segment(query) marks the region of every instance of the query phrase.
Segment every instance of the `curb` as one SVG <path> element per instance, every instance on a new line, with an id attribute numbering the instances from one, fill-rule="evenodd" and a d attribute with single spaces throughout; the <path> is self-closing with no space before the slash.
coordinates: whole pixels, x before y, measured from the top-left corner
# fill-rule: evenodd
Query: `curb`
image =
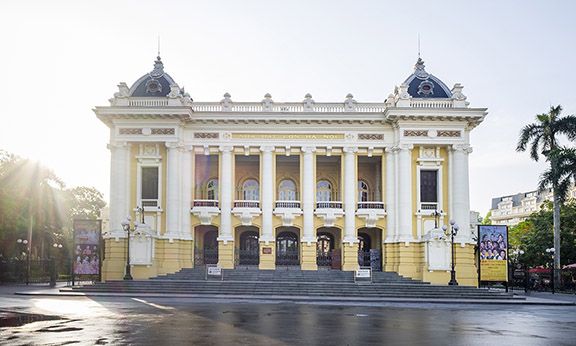
<path id="1" fill-rule="evenodd" d="M 508 300 L 492 300 L 488 299 L 484 300 L 474 299 L 437 299 L 415 298 L 373 298 L 351 297 L 321 297 L 299 296 L 262 296 L 240 295 L 210 295 L 188 294 L 166 294 L 144 293 L 134 294 L 130 293 L 100 292 L 89 293 L 69 292 L 52 292 L 29 291 L 25 292 L 15 292 L 15 295 L 27 296 L 72 297 L 130 297 L 167 298 L 200 298 L 205 299 L 259 301 L 303 302 L 313 302 L 317 303 L 326 302 L 353 303 L 406 303 L 417 304 L 426 303 L 449 304 L 467 304 L 490 305 L 528 305 L 551 306 L 575 306 L 576 302 L 572 302 L 552 300 L 541 298 L 526 299 L 521 297 L 514 297 Z"/>

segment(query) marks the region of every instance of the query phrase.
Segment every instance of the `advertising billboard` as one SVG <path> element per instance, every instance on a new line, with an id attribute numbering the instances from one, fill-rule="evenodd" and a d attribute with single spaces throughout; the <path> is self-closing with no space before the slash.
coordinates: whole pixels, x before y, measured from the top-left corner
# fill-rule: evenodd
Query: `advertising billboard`
<path id="1" fill-rule="evenodd" d="M 506 225 L 478 225 L 478 248 L 480 271 L 480 282 L 508 282 L 508 230 Z"/>
<path id="2" fill-rule="evenodd" d="M 101 226 L 101 220 L 74 220 L 73 228 L 74 232 L 73 271 L 73 275 L 100 275 L 100 248 Z"/>

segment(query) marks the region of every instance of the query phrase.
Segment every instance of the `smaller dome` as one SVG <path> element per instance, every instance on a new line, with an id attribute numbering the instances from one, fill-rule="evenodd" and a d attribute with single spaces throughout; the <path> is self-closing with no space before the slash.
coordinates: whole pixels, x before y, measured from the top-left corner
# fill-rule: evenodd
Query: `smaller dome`
<path id="1" fill-rule="evenodd" d="M 137 80 L 131 87 L 129 96 L 134 97 L 165 97 L 171 92 L 171 85 L 177 85 L 173 79 L 168 74 L 164 72 L 164 67 L 159 55 L 154 64 L 154 69 Z"/>
<path id="2" fill-rule="evenodd" d="M 404 83 L 408 86 L 408 94 L 414 98 L 451 98 L 452 94 L 450 90 L 441 80 L 425 71 L 424 61 L 419 57 L 415 67 L 415 71 L 412 75 L 408 77 Z"/>

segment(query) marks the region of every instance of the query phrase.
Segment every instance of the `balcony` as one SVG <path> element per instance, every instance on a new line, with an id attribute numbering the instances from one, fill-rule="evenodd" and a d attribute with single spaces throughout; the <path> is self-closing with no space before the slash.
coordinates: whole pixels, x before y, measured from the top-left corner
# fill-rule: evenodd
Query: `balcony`
<path id="1" fill-rule="evenodd" d="M 356 212 L 356 216 L 366 219 L 365 220 L 366 227 L 376 227 L 377 220 L 383 219 L 386 215 L 386 207 L 384 203 L 380 201 L 362 201 L 357 203 L 358 208 Z"/>
<path id="2" fill-rule="evenodd" d="M 434 213 L 434 211 L 439 211 L 439 203 L 435 202 L 420 202 L 420 206 L 419 211 L 420 213 L 426 215 L 430 215 Z"/>
<path id="3" fill-rule="evenodd" d="M 321 202 L 317 202 L 316 205 L 316 209 L 323 209 L 327 208 L 334 209 L 342 209 L 343 207 L 343 203 L 340 201 L 323 201 Z"/>
<path id="4" fill-rule="evenodd" d="M 159 207 L 159 200 L 157 199 L 141 199 L 141 203 L 140 205 L 147 211 L 156 211 Z"/>
<path id="5" fill-rule="evenodd" d="M 199 218 L 202 225 L 212 225 L 212 219 L 220 213 L 219 204 L 219 200 L 201 199 L 195 199 L 192 203 L 191 213 Z"/>
<path id="6" fill-rule="evenodd" d="M 301 202 L 292 200 L 280 200 L 275 202 L 274 215 L 282 217 L 282 225 L 288 227 L 293 226 L 293 221 L 296 216 L 302 215 Z"/>
<path id="7" fill-rule="evenodd" d="M 219 206 L 219 202 L 218 200 L 198 199 L 193 201 L 193 207 L 214 207 L 218 208 Z"/>
<path id="8" fill-rule="evenodd" d="M 235 200 L 234 203 L 234 208 L 260 208 L 260 203 L 259 201 L 251 200 Z"/>
<path id="9" fill-rule="evenodd" d="M 301 202 L 299 201 L 276 201 L 275 206 L 275 208 L 292 208 L 301 209 Z"/>
<path id="10" fill-rule="evenodd" d="M 358 202 L 357 210 L 358 209 L 374 209 L 385 210 L 385 205 L 383 202 L 369 201 L 361 201 L 363 202 Z"/>
<path id="11" fill-rule="evenodd" d="M 252 226 L 253 218 L 259 216 L 261 213 L 260 204 L 260 200 L 234 200 L 233 205 L 232 214 L 241 219 L 242 225 L 247 226 Z"/>
<path id="12" fill-rule="evenodd" d="M 333 227 L 335 222 L 337 218 L 342 217 L 344 214 L 343 208 L 343 204 L 341 201 L 330 200 L 326 201 L 316 201 L 316 208 L 314 214 L 324 219 L 324 227 Z"/>

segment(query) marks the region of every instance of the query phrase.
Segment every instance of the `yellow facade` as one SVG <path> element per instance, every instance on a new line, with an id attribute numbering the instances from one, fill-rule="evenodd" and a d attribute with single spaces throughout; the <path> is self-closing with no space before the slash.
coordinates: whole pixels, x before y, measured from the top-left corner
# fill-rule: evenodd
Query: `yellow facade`
<path id="1" fill-rule="evenodd" d="M 403 276 L 438 284 L 445 284 L 449 279 L 449 273 L 445 271 L 426 271 L 426 259 L 424 253 L 424 243 L 415 242 L 407 243 L 383 243 L 386 232 L 386 218 L 380 218 L 369 232 L 375 247 L 381 249 L 383 270 L 397 272 Z M 192 228 L 189 241 L 182 240 L 156 239 L 154 252 L 155 256 L 152 264 L 146 266 L 136 265 L 132 270 L 133 277 L 139 279 L 176 272 L 182 268 L 194 267 L 195 242 L 197 248 L 203 248 L 203 238 L 195 239 L 199 235 L 194 231 L 201 223 L 197 216 L 189 215 Z M 335 249 L 340 253 L 342 271 L 354 271 L 359 267 L 357 254 L 358 244 L 342 244 L 344 224 L 344 217 L 337 217 L 332 228 L 325 228 L 322 218 L 314 217 L 314 225 L 316 232 L 327 231 L 333 235 L 336 242 Z M 328 160 L 318 159 L 322 154 L 326 155 L 328 151 L 319 151 L 314 154 L 316 165 L 314 165 L 315 181 L 324 179 L 331 182 L 340 195 L 344 193 L 343 168 L 341 153 L 334 150 Z M 218 178 L 218 156 L 195 153 L 193 162 L 194 182 L 194 198 L 201 199 L 206 197 L 204 188 L 209 180 Z M 275 182 L 273 193 L 275 201 L 278 197 L 278 183 L 286 178 L 295 182 L 296 186 L 301 187 L 302 177 L 302 157 L 297 152 L 289 155 L 298 159 L 286 160 L 285 152 L 273 154 Z M 123 239 L 107 239 L 105 259 L 102 266 L 104 280 L 122 279 L 125 268 L 125 243 Z M 233 163 L 233 177 L 237 188 L 247 179 L 261 180 L 262 165 L 261 159 L 254 158 L 255 152 L 249 151 L 251 160 L 244 161 L 245 153 L 240 149 L 235 152 Z M 457 244 L 456 257 L 455 261 L 458 281 L 462 284 L 473 286 L 477 284 L 477 272 L 474 259 L 474 247 L 468 244 L 462 247 Z M 237 252 L 242 226 L 242 219 L 237 216 L 232 216 L 234 240 L 226 242 L 218 241 L 218 265 L 226 269 L 234 268 L 237 264 Z M 360 162 L 356 157 L 356 176 L 372 186 L 379 185 L 381 197 L 385 199 L 386 189 L 386 155 L 378 156 L 380 173 L 378 177 L 372 163 Z M 267 244 L 259 243 L 259 270 L 275 270 L 276 243 L 271 242 Z M 300 267 L 304 270 L 317 270 L 316 259 L 316 244 L 300 243 Z M 137 204 L 137 166 L 138 145 L 131 146 L 130 184 L 130 199 L 132 206 Z M 417 164 L 419 146 L 412 151 L 412 208 L 418 210 Z M 446 148 L 441 148 L 440 153 L 443 163 L 441 167 L 443 187 L 449 185 L 447 168 L 448 153 Z M 161 209 L 166 210 L 167 175 L 163 173 L 161 182 L 162 188 Z M 417 239 L 418 222 L 433 220 L 434 216 L 423 216 L 420 221 L 414 214 L 412 234 Z M 298 236 L 302 239 L 303 218 L 300 214 L 293 218 L 293 227 L 298 230 Z M 258 232 L 261 228 L 262 216 L 257 216 L 252 219 L 252 228 Z M 272 228 L 277 229 L 283 226 L 282 216 L 274 215 Z M 164 236 L 166 228 L 166 217 L 161 217 L 162 222 L 158 224 L 159 235 Z M 357 231 L 365 228 L 365 220 L 357 216 L 355 223 Z M 220 215 L 211 219 L 211 224 L 217 229 L 220 225 Z M 442 189 L 442 196 L 444 203 L 448 203 L 449 196 L 448 189 Z M 161 157 L 166 158 L 166 148 L 160 145 Z M 162 159 L 161 170 L 166 171 L 166 160 Z M 135 221 L 139 216 L 132 210 L 132 217 Z M 451 217 L 448 213 L 444 212 L 445 221 Z M 155 214 L 147 210 L 146 215 Z"/>

